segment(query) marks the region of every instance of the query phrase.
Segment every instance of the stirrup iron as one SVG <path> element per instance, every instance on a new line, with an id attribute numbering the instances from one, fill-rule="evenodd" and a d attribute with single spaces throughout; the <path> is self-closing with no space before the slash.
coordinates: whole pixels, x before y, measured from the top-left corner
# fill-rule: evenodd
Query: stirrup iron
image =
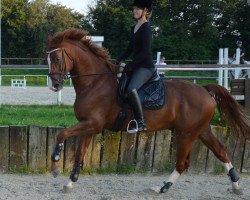
<path id="1" fill-rule="evenodd" d="M 138 122 L 134 119 L 135 120 L 130 120 L 130 121 L 127 126 L 127 132 L 131 134 L 134 134 L 138 132 L 139 131 L 138 126 Z M 131 124 L 131 123 L 135 123 L 135 128 L 131 129 L 129 129 Z"/>

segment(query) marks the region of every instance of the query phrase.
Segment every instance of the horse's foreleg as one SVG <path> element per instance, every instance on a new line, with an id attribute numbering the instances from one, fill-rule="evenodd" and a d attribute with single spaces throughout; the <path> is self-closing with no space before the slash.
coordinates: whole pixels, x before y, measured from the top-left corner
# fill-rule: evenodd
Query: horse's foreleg
<path id="1" fill-rule="evenodd" d="M 90 143 L 91 143 L 92 139 L 92 136 L 90 135 L 86 135 L 88 136 L 82 136 L 80 139 L 78 147 L 76 154 L 75 162 L 71 173 L 70 178 L 73 182 L 76 182 L 78 179 L 81 167 L 82 164 L 86 153 Z"/>
<path id="2" fill-rule="evenodd" d="M 59 167 L 58 161 L 60 160 L 61 154 L 63 147 L 64 141 L 68 138 L 72 136 L 76 136 L 82 134 L 83 136 L 95 134 L 100 132 L 101 129 L 100 128 L 97 123 L 92 121 L 93 120 L 87 120 L 85 121 L 79 122 L 78 124 L 74 126 L 63 130 L 58 134 L 57 139 L 56 145 L 53 153 L 51 157 L 52 162 L 51 165 L 51 171 L 54 177 L 58 176 L 59 172 L 60 172 Z"/>
<path id="3" fill-rule="evenodd" d="M 58 163 L 60 159 L 61 155 L 61 151 L 63 150 L 64 143 L 57 143 L 55 147 L 54 152 L 52 154 L 51 158 L 52 162 L 51 167 L 51 171 L 54 177 L 57 177 L 58 176 L 60 172 L 58 167 Z"/>
<path id="4" fill-rule="evenodd" d="M 77 182 L 80 172 L 84 158 L 84 157 L 86 153 L 90 143 L 91 143 L 92 137 L 91 135 L 87 136 L 81 136 L 79 142 L 76 154 L 75 161 L 73 167 L 73 168 L 70 175 L 70 179 L 64 186 L 63 191 L 67 193 L 72 191 L 73 187 L 73 182 Z"/>
<path id="5" fill-rule="evenodd" d="M 201 141 L 209 148 L 220 161 L 223 162 L 225 169 L 226 172 L 230 179 L 232 184 L 232 188 L 234 193 L 239 195 L 243 194 L 243 190 L 239 187 L 239 183 L 238 182 L 240 178 L 239 177 L 229 159 L 224 147 L 212 133 L 210 126 L 200 137 Z"/>

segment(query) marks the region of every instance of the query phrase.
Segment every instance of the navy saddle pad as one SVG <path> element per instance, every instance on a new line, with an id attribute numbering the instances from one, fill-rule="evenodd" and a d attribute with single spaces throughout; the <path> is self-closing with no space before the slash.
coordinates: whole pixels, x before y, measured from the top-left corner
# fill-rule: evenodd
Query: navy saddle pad
<path id="1" fill-rule="evenodd" d="M 157 78 L 152 81 L 150 81 L 145 84 L 139 89 L 138 94 L 141 100 L 143 108 L 146 109 L 151 110 L 155 110 L 160 109 L 164 106 L 165 102 L 165 86 L 164 82 L 162 78 Z M 118 92 L 119 102 L 122 104 L 126 104 L 126 97 L 124 97 L 125 91 L 124 93 L 127 84 L 129 80 L 128 81 L 128 77 L 125 76 L 127 75 L 123 75 L 119 80 L 118 88 Z"/>
<path id="2" fill-rule="evenodd" d="M 163 79 L 160 78 L 159 80 L 155 81 L 149 82 L 143 85 L 142 88 L 139 89 L 138 94 L 140 98 L 144 109 L 155 110 L 159 109 L 163 107 L 165 103 L 165 87 Z"/>

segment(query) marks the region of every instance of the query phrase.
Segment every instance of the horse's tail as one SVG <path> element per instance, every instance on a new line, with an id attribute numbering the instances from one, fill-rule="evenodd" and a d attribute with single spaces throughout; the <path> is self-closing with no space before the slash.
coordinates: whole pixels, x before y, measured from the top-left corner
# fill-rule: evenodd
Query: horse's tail
<path id="1" fill-rule="evenodd" d="M 227 122 L 232 132 L 239 136 L 241 133 L 246 139 L 250 139 L 250 125 L 249 121 L 243 111 L 243 109 L 241 105 L 234 99 L 224 87 L 218 85 L 212 84 L 210 84 L 203 87 L 211 94 L 211 95 L 215 100 L 222 119 Z"/>

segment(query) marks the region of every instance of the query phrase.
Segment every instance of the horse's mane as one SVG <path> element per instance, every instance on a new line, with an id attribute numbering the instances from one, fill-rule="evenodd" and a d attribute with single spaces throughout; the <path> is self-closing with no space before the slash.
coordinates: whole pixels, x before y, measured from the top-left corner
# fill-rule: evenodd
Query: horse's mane
<path id="1" fill-rule="evenodd" d="M 55 33 L 54 36 L 50 37 L 48 41 L 48 46 L 50 49 L 57 48 L 62 42 L 66 40 L 77 41 L 81 44 L 86 47 L 99 58 L 102 60 L 111 67 L 115 66 L 110 62 L 110 56 L 108 52 L 105 48 L 99 46 L 91 42 L 90 36 L 89 38 L 88 36 L 88 32 L 86 31 L 73 28 L 71 28 L 64 31 Z"/>

